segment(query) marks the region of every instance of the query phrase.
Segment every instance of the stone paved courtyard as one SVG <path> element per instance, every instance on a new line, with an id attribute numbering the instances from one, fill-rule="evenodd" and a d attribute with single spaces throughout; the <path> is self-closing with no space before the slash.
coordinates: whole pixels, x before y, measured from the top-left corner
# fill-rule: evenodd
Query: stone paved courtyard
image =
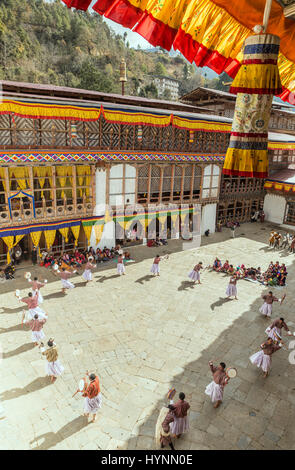
<path id="1" fill-rule="evenodd" d="M 30 332 L 21 327 L 21 307 L 14 296 L 15 288 L 28 290 L 23 278 L 24 270 L 18 271 L 16 280 L 0 285 L 0 342 L 3 353 L 1 364 L 0 399 L 5 411 L 5 418 L 0 420 L 0 449 L 157 449 L 154 438 L 156 420 L 170 386 L 185 393 L 191 405 L 190 421 L 192 430 L 175 443 L 176 449 L 295 449 L 295 366 L 288 362 L 289 351 L 281 350 L 275 354 L 270 377 L 264 381 L 258 369 L 249 362 L 249 356 L 259 350 L 259 346 L 266 338 L 264 331 L 270 322 L 261 317 L 258 310 L 261 305 L 261 295 L 266 289 L 257 284 L 245 281 L 238 282 L 238 300 L 225 301 L 227 279 L 224 275 L 205 271 L 202 277 L 202 285 L 191 286 L 187 276 L 196 261 L 202 260 L 206 267 L 218 255 L 223 262 L 227 257 L 235 265 L 242 262 L 265 268 L 271 260 L 285 262 L 289 271 L 286 302 L 280 307 L 275 303 L 275 316 L 284 315 L 291 329 L 295 330 L 294 293 L 295 257 L 285 251 L 273 252 L 266 244 L 270 225 L 246 224 L 237 230 L 237 238 L 230 239 L 229 229 L 201 241 L 207 245 L 180 252 L 180 241 L 156 251 L 163 252 L 174 251 L 169 260 L 161 262 L 161 277 L 152 279 L 149 272 L 155 250 L 145 247 L 137 247 L 130 251 L 138 262 L 126 265 L 128 275 L 118 278 L 114 264 L 95 272 L 93 282 L 85 288 L 80 276 L 73 278 L 76 288 L 65 296 L 60 293 L 60 281 L 46 270 L 36 269 L 50 281 L 43 291 L 45 301 L 43 306 L 50 317 L 44 329 L 47 338 L 53 336 L 58 346 L 61 361 L 65 368 L 65 374 L 51 386 L 44 372 L 45 363 L 38 349 L 32 346 Z M 79 396 L 71 398 L 87 369 L 99 373 L 104 403 L 95 424 L 88 424 L 82 415 L 83 399 Z M 237 367 L 239 376 L 226 387 L 224 402 L 216 411 L 203 391 L 212 378 L 207 363 L 210 359 Z M 273 289 L 274 293 L 280 297 L 285 290 Z"/>

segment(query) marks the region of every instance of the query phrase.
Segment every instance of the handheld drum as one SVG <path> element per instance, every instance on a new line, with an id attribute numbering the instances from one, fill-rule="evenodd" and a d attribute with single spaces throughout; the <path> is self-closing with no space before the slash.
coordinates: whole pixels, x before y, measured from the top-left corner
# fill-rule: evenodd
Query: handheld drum
<path id="1" fill-rule="evenodd" d="M 30 280 L 31 278 L 31 273 L 30 272 L 26 272 L 24 276 L 26 278 L 24 279 Z"/>
<path id="2" fill-rule="evenodd" d="M 72 398 L 78 393 L 83 393 L 85 391 L 86 387 L 86 382 L 85 378 L 79 381 L 77 390 L 72 397 Z"/>
<path id="3" fill-rule="evenodd" d="M 232 367 L 228 367 L 226 370 L 227 377 L 228 376 L 231 380 L 231 378 L 235 378 L 237 375 L 237 369 Z"/>

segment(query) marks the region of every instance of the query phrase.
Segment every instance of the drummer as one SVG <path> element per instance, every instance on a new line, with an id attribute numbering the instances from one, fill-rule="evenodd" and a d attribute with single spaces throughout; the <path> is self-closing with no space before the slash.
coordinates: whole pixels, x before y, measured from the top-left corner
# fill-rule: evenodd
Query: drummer
<path id="1" fill-rule="evenodd" d="M 218 408 L 222 402 L 223 398 L 224 388 L 229 382 L 229 378 L 226 372 L 226 364 L 223 362 L 220 363 L 218 367 L 214 366 L 212 361 L 210 361 L 209 366 L 213 376 L 213 381 L 205 388 L 205 393 L 210 396 L 212 403 L 214 403 L 214 408 Z"/>
<path id="2" fill-rule="evenodd" d="M 70 289 L 75 288 L 74 284 L 69 281 L 69 279 L 75 271 L 73 273 L 68 271 L 64 268 L 61 269 L 63 270 L 57 272 L 61 278 L 62 288 L 62 293 L 65 294 L 67 289 Z"/>
<path id="3" fill-rule="evenodd" d="M 277 302 L 280 300 L 273 296 L 273 295 L 271 291 L 269 291 L 268 294 L 262 296 L 262 299 L 265 301 L 260 309 L 260 313 L 265 316 L 267 317 L 271 317 L 272 311 L 272 306 L 273 302 Z"/>
<path id="4" fill-rule="evenodd" d="M 43 296 L 42 295 L 40 291 L 41 288 L 45 286 L 46 283 L 44 282 L 40 282 L 37 277 L 34 277 L 34 278 L 33 282 L 30 277 L 27 282 L 32 283 L 32 291 L 33 297 L 36 293 L 38 296 L 38 303 L 40 304 L 44 302 Z"/>
<path id="5" fill-rule="evenodd" d="M 46 322 L 46 319 L 39 319 L 38 314 L 34 314 L 34 319 L 27 321 L 29 320 L 24 320 L 24 322 L 28 325 L 31 330 L 32 334 L 32 341 L 34 342 L 34 346 L 38 346 L 39 342 L 44 338 L 45 338 L 45 335 L 43 331 L 43 327 Z"/>
<path id="6" fill-rule="evenodd" d="M 37 314 L 40 319 L 43 319 L 48 317 L 48 316 L 38 305 L 38 297 L 37 293 L 33 296 L 32 292 L 28 292 L 28 297 L 20 298 L 19 297 L 19 301 L 27 304 L 28 306 L 28 311 L 27 318 L 28 320 L 32 320 L 36 314 Z"/>
<path id="7" fill-rule="evenodd" d="M 101 394 L 99 378 L 93 373 L 89 375 L 90 384 L 85 383 L 85 390 L 82 396 L 86 397 L 85 398 L 84 403 L 84 415 L 89 418 L 89 414 L 93 414 L 92 420 L 93 424 L 96 420 L 97 411 L 101 408 L 102 404 L 102 394 Z"/>
<path id="8" fill-rule="evenodd" d="M 286 331 L 289 336 L 292 336 L 292 334 L 284 320 L 285 319 L 281 317 L 274 320 L 273 322 L 265 331 L 269 338 L 271 338 L 275 341 L 280 341 L 282 337 L 282 327 Z"/>
<path id="9" fill-rule="evenodd" d="M 92 260 L 93 262 L 93 257 L 91 256 L 89 256 L 88 260 L 85 266 L 85 269 L 82 275 L 86 282 L 86 284 L 91 281 L 92 281 L 92 270 L 97 266 L 91 263 Z"/>

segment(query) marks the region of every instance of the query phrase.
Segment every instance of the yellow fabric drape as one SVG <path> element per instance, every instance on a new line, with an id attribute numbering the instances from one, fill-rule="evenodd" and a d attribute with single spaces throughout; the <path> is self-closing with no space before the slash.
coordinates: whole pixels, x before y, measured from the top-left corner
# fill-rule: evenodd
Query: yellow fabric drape
<path id="1" fill-rule="evenodd" d="M 179 215 L 180 214 L 173 214 L 171 215 L 171 219 L 173 226 L 174 227 L 175 227 L 177 219 L 178 219 Z"/>
<path id="2" fill-rule="evenodd" d="M 0 178 L 2 181 L 3 187 L 5 192 L 7 191 L 5 177 L 5 172 L 4 168 L 0 168 Z"/>
<path id="3" fill-rule="evenodd" d="M 67 228 L 63 228 L 59 229 L 59 231 L 64 238 L 66 243 L 68 243 L 68 237 L 69 231 L 69 227 L 65 227 Z"/>
<path id="4" fill-rule="evenodd" d="M 44 195 L 43 189 L 45 184 L 45 179 L 50 173 L 51 175 L 51 168 L 43 167 L 34 167 L 33 170 L 34 177 L 38 177 L 39 179 L 40 188 L 42 189 L 41 194 L 41 199 Z M 50 184 L 52 187 L 52 182 Z"/>
<path id="5" fill-rule="evenodd" d="M 96 241 L 96 245 L 98 245 L 102 237 L 103 232 L 104 228 L 104 225 L 102 224 L 98 225 L 95 225 L 94 228 Z"/>
<path id="6" fill-rule="evenodd" d="M 55 240 L 56 234 L 56 230 L 46 230 L 44 232 L 46 243 L 48 250 L 50 250 Z"/>
<path id="7" fill-rule="evenodd" d="M 15 243 L 14 241 L 13 247 L 14 247 L 18 244 L 20 240 L 24 238 L 25 235 L 17 235 L 15 238 Z"/>
<path id="8" fill-rule="evenodd" d="M 90 194 L 91 170 L 91 167 L 88 165 L 80 165 L 82 166 L 77 166 L 78 186 L 86 186 L 86 188 L 80 188 L 79 191 L 79 196 L 82 197 L 84 193 L 88 198 Z"/>
<path id="9" fill-rule="evenodd" d="M 57 166 L 56 169 L 57 180 L 61 189 L 61 197 L 63 200 L 65 193 L 64 189 L 66 186 L 67 178 L 68 176 L 72 176 L 72 167 L 70 166 Z"/>
<path id="10" fill-rule="evenodd" d="M 14 236 L 9 236 L 7 237 L 2 237 L 2 239 L 7 246 L 8 247 L 7 256 L 7 263 L 8 265 L 11 261 L 10 252 L 13 248 L 14 244 Z"/>
<path id="11" fill-rule="evenodd" d="M 91 237 L 92 229 L 92 225 L 83 225 L 84 231 L 89 245 Z"/>
<path id="12" fill-rule="evenodd" d="M 78 244 L 78 242 L 80 231 L 80 225 L 76 226 L 72 226 L 71 229 L 71 230 L 75 239 L 75 246 L 79 245 Z"/>
<path id="13" fill-rule="evenodd" d="M 42 231 L 37 231 L 39 232 L 32 232 L 30 233 L 33 244 L 36 248 L 37 246 L 39 250 L 39 257 L 40 255 L 40 250 L 39 246 L 40 240 L 42 233 Z"/>
<path id="14" fill-rule="evenodd" d="M 24 190 L 30 187 L 29 178 L 29 172 L 28 168 L 24 167 L 15 167 L 13 168 L 9 168 L 9 177 L 13 179 L 13 177 L 17 179 L 17 183 L 18 189 L 23 190 Z"/>

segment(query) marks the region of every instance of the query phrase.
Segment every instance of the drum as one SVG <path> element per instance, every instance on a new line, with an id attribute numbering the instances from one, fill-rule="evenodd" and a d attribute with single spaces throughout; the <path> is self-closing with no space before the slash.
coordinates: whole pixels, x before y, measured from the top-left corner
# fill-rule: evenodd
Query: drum
<path id="1" fill-rule="evenodd" d="M 93 259 L 93 256 L 89 256 L 88 259 L 89 262 L 93 261 L 94 257 Z"/>
<path id="2" fill-rule="evenodd" d="M 237 376 L 237 372 L 236 368 L 230 367 L 226 369 L 227 376 L 230 378 L 235 378 Z"/>
<path id="3" fill-rule="evenodd" d="M 27 280 L 31 279 L 31 273 L 30 272 L 26 272 L 24 276 L 26 280 L 27 278 Z"/>

